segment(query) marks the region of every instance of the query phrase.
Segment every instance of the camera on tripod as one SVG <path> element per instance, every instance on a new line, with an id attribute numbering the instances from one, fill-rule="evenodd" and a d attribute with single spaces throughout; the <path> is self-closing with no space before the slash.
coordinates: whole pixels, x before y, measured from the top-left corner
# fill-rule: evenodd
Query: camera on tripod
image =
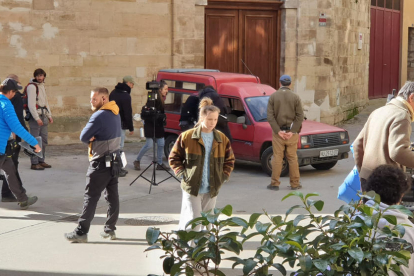
<path id="1" fill-rule="evenodd" d="M 146 83 L 146 88 L 148 92 L 147 100 L 147 104 L 143 107 L 141 113 L 141 117 L 144 121 L 146 120 L 150 120 L 159 125 L 160 124 L 165 125 L 166 123 L 166 115 L 159 110 L 158 111 L 157 104 L 158 96 L 158 92 L 160 88 L 160 83 L 154 80 Z"/>

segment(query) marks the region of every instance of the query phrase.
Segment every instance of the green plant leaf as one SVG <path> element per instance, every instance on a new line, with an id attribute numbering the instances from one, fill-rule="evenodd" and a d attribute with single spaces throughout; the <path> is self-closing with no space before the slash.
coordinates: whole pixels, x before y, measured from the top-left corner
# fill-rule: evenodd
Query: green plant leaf
<path id="1" fill-rule="evenodd" d="M 257 264 L 258 263 L 250 259 L 248 259 L 244 261 L 243 274 L 243 275 L 247 275 L 254 269 Z"/>
<path id="2" fill-rule="evenodd" d="M 296 196 L 301 198 L 303 200 L 304 198 L 302 193 L 298 191 L 293 191 L 295 192 L 290 192 L 289 194 L 284 197 L 283 197 L 281 201 L 283 201 L 288 198 L 292 196 Z"/>
<path id="3" fill-rule="evenodd" d="M 318 202 L 317 200 L 314 204 L 315 208 L 319 211 L 321 211 L 323 209 L 324 205 L 324 201 L 320 200 Z"/>
<path id="4" fill-rule="evenodd" d="M 230 239 L 225 243 L 220 245 L 220 248 L 228 250 L 228 251 L 236 253 L 238 255 L 240 254 L 240 250 L 242 250 L 241 244 Z"/>
<path id="5" fill-rule="evenodd" d="M 210 252 L 208 251 L 203 251 L 199 253 L 194 260 L 196 262 L 198 262 L 206 257 L 210 256 Z"/>
<path id="6" fill-rule="evenodd" d="M 194 273 L 193 269 L 188 266 L 186 266 L 185 273 L 186 276 L 193 276 L 194 274 Z"/>
<path id="7" fill-rule="evenodd" d="M 291 207 L 287 210 L 286 215 L 287 216 L 294 210 L 298 208 L 300 208 L 304 209 L 304 206 L 300 205 L 295 205 Z"/>
<path id="8" fill-rule="evenodd" d="M 404 226 L 402 225 L 396 225 L 394 229 L 398 231 L 399 232 L 399 236 L 402 237 L 404 236 L 406 231 Z M 410 227 L 412 226 L 407 226 Z"/>
<path id="9" fill-rule="evenodd" d="M 312 261 L 314 262 L 313 263 L 317 269 L 321 272 L 327 271 L 326 270 L 329 264 L 328 261 L 321 259 L 316 259 Z"/>
<path id="10" fill-rule="evenodd" d="M 218 270 L 212 269 L 208 271 L 211 273 L 213 274 L 211 275 L 222 276 L 226 276 L 223 272 L 217 269 Z"/>
<path id="11" fill-rule="evenodd" d="M 269 223 L 264 224 L 259 221 L 256 224 L 256 230 L 261 234 L 265 234 L 270 226 L 272 225 Z"/>
<path id="12" fill-rule="evenodd" d="M 301 267 L 301 269 L 305 272 L 307 272 L 311 270 L 312 266 L 312 258 L 311 260 L 310 256 L 306 255 L 307 256 L 300 256 L 299 259 L 299 263 Z"/>
<path id="13" fill-rule="evenodd" d="M 271 265 L 278 270 L 283 276 L 286 276 L 286 270 L 283 265 L 282 265 L 278 263 L 274 264 Z"/>
<path id="14" fill-rule="evenodd" d="M 249 225 L 248 225 L 247 221 L 241 218 L 237 217 L 232 217 L 227 220 L 230 221 L 235 224 L 244 228 L 248 228 Z"/>
<path id="15" fill-rule="evenodd" d="M 391 215 L 383 215 L 382 219 L 383 218 L 386 219 L 389 223 L 393 225 L 397 225 L 397 220 L 395 216 Z"/>
<path id="16" fill-rule="evenodd" d="M 348 250 L 348 254 L 353 258 L 359 263 L 361 263 L 363 259 L 364 255 L 364 254 L 361 248 L 357 247 L 354 247 Z"/>
<path id="17" fill-rule="evenodd" d="M 161 249 L 161 247 L 157 245 L 153 245 L 151 246 L 144 250 L 146 251 L 143 252 L 147 252 L 152 250 Z"/>
<path id="18" fill-rule="evenodd" d="M 232 209 L 233 209 L 231 205 L 227 205 L 223 208 L 215 208 L 214 210 L 214 214 L 219 214 L 221 213 L 229 217 L 232 215 Z"/>
<path id="19" fill-rule="evenodd" d="M 207 221 L 206 217 L 198 217 L 194 219 L 189 221 L 186 225 L 186 229 L 189 225 L 191 225 L 193 229 L 196 226 L 200 224 L 207 225 L 209 224 L 208 219 Z"/>
<path id="20" fill-rule="evenodd" d="M 285 243 L 293 246 L 297 248 L 302 252 L 303 252 L 303 248 L 302 247 L 298 242 L 294 241 L 286 241 Z"/>
<path id="21" fill-rule="evenodd" d="M 254 224 L 255 225 L 259 218 L 262 214 L 258 213 L 254 213 L 250 216 L 249 221 L 249 227 L 252 228 L 253 228 Z"/>
<path id="22" fill-rule="evenodd" d="M 371 207 L 366 205 L 361 205 L 359 209 L 365 214 L 369 216 L 372 216 L 374 212 L 374 208 Z"/>
<path id="23" fill-rule="evenodd" d="M 404 206 L 402 205 L 393 205 L 391 206 L 390 206 L 386 209 L 383 211 L 386 212 L 388 210 L 397 210 L 402 213 L 412 218 L 413 217 L 413 213 Z"/>
<path id="24" fill-rule="evenodd" d="M 206 220 L 207 219 L 209 223 L 214 224 L 214 225 L 217 224 L 218 220 L 219 214 L 209 214 L 206 216 Z"/>
<path id="25" fill-rule="evenodd" d="M 309 197 L 316 196 L 320 196 L 320 194 L 318 193 L 308 193 L 307 195 L 306 193 L 305 200 L 309 198 Z"/>
<path id="26" fill-rule="evenodd" d="M 174 258 L 170 257 L 168 257 L 164 259 L 163 264 L 163 270 L 166 274 L 170 274 L 172 266 L 174 265 Z"/>
<path id="27" fill-rule="evenodd" d="M 274 216 L 273 218 L 272 216 L 272 221 L 276 226 L 282 223 L 283 221 L 282 216 Z"/>
<path id="28" fill-rule="evenodd" d="M 160 230 L 156 228 L 152 227 L 148 227 L 146 233 L 146 239 L 148 244 L 151 245 L 152 245 L 157 241 L 160 234 Z"/>
<path id="29" fill-rule="evenodd" d="M 293 224 L 295 227 L 299 224 L 299 222 L 306 218 L 307 218 L 308 215 L 299 215 L 294 219 Z"/>
<path id="30" fill-rule="evenodd" d="M 177 263 L 172 266 L 170 274 L 174 276 L 180 273 L 181 271 L 181 266 L 183 263 L 184 262 L 181 262 Z"/>

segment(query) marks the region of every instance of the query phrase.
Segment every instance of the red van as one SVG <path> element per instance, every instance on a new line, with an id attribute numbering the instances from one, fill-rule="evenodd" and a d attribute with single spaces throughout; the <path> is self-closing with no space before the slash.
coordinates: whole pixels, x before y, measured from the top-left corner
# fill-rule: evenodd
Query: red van
<path id="1" fill-rule="evenodd" d="M 228 123 L 233 139 L 232 146 L 236 159 L 261 163 L 263 170 L 271 176 L 272 142 L 272 130 L 267 120 L 267 106 L 270 95 L 276 90 L 268 85 L 261 84 L 259 78 L 250 75 L 220 72 L 216 70 L 200 69 L 168 69 L 159 71 L 157 81 L 166 81 L 170 89 L 165 102 L 165 111 L 167 115 L 167 124 L 165 128 L 165 153 L 167 157 L 180 131 L 179 122 L 181 108 L 191 94 L 195 94 L 205 86 L 209 85 L 213 86 L 224 101 L 228 110 Z M 341 128 L 305 119 L 300 135 L 298 145 L 298 161 L 300 166 L 310 165 L 319 170 L 328 170 L 335 166 L 338 160 L 348 158 L 348 152 L 350 151 L 349 138 L 347 131 Z M 288 164 L 285 160 L 281 175 L 286 176 L 289 169 Z"/>

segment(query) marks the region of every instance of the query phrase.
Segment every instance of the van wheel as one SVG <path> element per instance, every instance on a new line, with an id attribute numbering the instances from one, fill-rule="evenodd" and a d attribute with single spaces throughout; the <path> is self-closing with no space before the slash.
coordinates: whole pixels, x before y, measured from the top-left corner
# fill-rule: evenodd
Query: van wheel
<path id="1" fill-rule="evenodd" d="M 333 162 L 322 163 L 316 164 L 311 164 L 312 167 L 318 170 L 328 170 L 334 167 L 337 163 L 337 161 L 333 161 Z"/>
<path id="2" fill-rule="evenodd" d="M 164 152 L 166 158 L 168 159 L 170 152 L 172 149 L 178 137 L 177 135 L 173 134 L 170 135 L 166 137 L 168 138 L 165 139 Z"/>
<path id="3" fill-rule="evenodd" d="M 272 175 L 272 166 L 273 152 L 273 148 L 270 146 L 264 151 L 262 155 L 261 160 L 262 169 L 270 176 Z M 288 175 L 289 171 L 289 166 L 287 161 L 285 157 L 283 160 L 283 165 L 281 173 L 281 177 Z"/>

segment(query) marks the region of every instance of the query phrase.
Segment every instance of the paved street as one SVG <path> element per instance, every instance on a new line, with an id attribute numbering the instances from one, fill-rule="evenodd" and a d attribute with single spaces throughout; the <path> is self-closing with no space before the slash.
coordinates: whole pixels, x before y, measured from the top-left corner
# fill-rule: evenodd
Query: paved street
<path id="1" fill-rule="evenodd" d="M 86 147 L 79 145 L 71 147 L 50 147 L 50 157 L 47 161 L 53 165 L 52 169 L 42 172 L 29 170 L 29 159 L 22 154 L 20 172 L 28 193 L 39 197 L 39 201 L 27 211 L 20 211 L 16 203 L 0 203 L 0 275 L 48 275 L 142 275 L 153 274 L 162 275 L 162 264 L 159 258 L 161 251 L 143 252 L 146 247 L 145 232 L 148 226 L 136 226 L 140 221 L 158 219 L 171 220 L 169 224 L 159 226 L 163 230 L 171 230 L 176 228 L 181 206 L 181 190 L 177 181 L 171 179 L 157 187 L 153 187 L 152 193 L 148 194 L 149 184 L 140 178 L 132 187 L 128 185 L 138 174 L 132 167 L 132 162 L 143 143 L 127 143 L 129 175 L 120 179 L 121 216 L 118 223 L 117 240 L 113 241 L 102 240 L 99 235 L 106 216 L 106 203 L 101 200 L 89 234 L 89 244 L 70 244 L 63 238 L 63 234 L 73 230 L 76 225 L 76 215 L 81 211 L 87 166 Z M 291 199 L 282 203 L 280 199 L 288 193 L 289 178 L 283 178 L 281 190 L 277 192 L 266 190 L 270 178 L 262 172 L 260 165 L 247 162 L 238 162 L 230 181 L 222 188 L 218 197 L 217 208 L 231 203 L 235 215 L 247 218 L 251 213 L 260 212 L 264 209 L 271 214 L 283 214 L 290 206 L 300 203 Z M 343 203 L 336 198 L 338 187 L 354 165 L 352 158 L 340 162 L 330 171 L 317 171 L 310 166 L 301 168 L 302 193 L 319 192 L 325 203 L 324 213 L 330 213 Z M 342 126 L 349 130 L 351 139 L 355 138 L 373 107 L 383 105 L 381 101 L 372 101 L 372 105 L 349 124 Z M 253 242 L 247 244 L 242 256 L 252 256 L 257 243 Z M 231 270 L 230 263 L 223 262 L 226 275 L 241 275 L 240 271 Z M 167 175 L 164 171 L 156 174 L 161 180 Z M 142 163 L 149 164 L 151 156 L 146 156 Z M 59 154 L 60 149 L 64 151 L 63 156 Z"/>

